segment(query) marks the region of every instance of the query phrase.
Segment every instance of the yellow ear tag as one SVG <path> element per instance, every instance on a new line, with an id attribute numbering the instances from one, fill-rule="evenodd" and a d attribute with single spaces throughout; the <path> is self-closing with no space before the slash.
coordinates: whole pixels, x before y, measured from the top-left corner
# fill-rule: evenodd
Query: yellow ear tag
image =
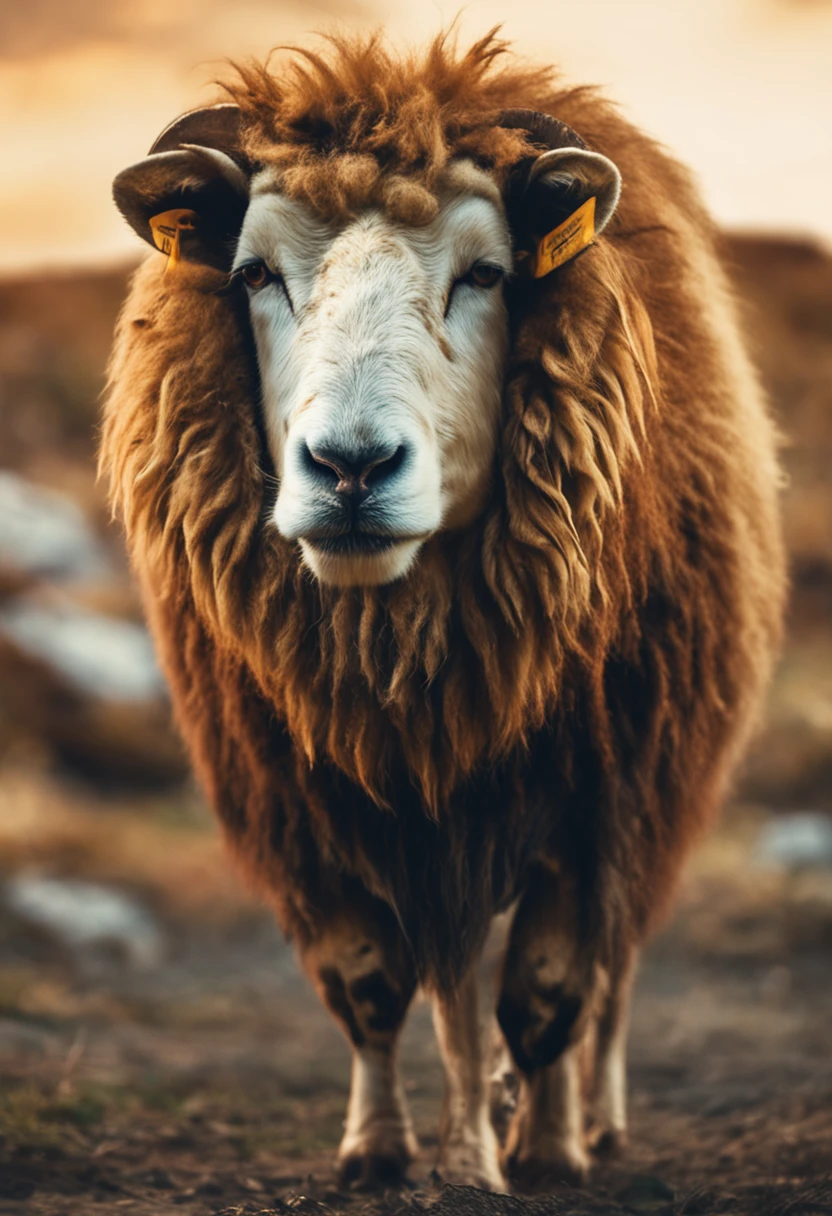
<path id="1" fill-rule="evenodd" d="M 155 244 L 160 251 L 168 255 L 168 261 L 165 272 L 178 264 L 181 255 L 180 244 L 180 231 L 185 230 L 193 230 L 195 226 L 196 213 L 192 210 L 179 208 L 167 211 L 150 218 L 149 222 Z"/>
<path id="2" fill-rule="evenodd" d="M 543 277 L 573 258 L 593 242 L 595 235 L 595 214 L 596 198 L 591 197 L 557 227 L 539 241 L 533 268 L 533 274 L 535 278 Z"/>

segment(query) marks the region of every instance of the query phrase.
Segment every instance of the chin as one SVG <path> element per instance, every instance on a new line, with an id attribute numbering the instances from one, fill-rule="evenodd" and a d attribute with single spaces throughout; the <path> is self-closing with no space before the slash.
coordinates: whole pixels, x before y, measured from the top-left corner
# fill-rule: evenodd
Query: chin
<path id="1" fill-rule="evenodd" d="M 340 552 L 322 548 L 310 541 L 301 539 L 300 544 L 303 558 L 306 565 L 321 583 L 337 586 L 376 586 L 390 583 L 404 576 L 412 566 L 423 543 L 421 539 L 409 539 L 395 541 L 375 552 Z"/>

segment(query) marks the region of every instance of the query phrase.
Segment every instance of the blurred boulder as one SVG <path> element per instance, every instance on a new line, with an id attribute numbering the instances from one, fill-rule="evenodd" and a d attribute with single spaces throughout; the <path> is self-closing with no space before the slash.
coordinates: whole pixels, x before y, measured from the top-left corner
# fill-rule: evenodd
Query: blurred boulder
<path id="1" fill-rule="evenodd" d="M 169 702 L 147 638 L 141 627 L 86 613 L 77 608 L 57 610 L 52 614 L 42 607 L 33 607 L 29 617 L 25 601 L 0 607 L 0 740 L 8 746 L 33 739 L 65 766 L 89 780 L 116 785 L 159 787 L 182 781 L 188 766 L 171 722 Z M 54 634 L 49 633 L 50 621 L 56 625 Z"/>
<path id="2" fill-rule="evenodd" d="M 31 743 L 90 780 L 155 787 L 183 780 L 187 770 L 181 747 L 172 727 L 165 685 L 145 626 L 122 615 L 131 598 L 129 587 L 80 507 L 66 496 L 31 483 L 15 473 L 0 470 L 0 750 Z M 109 610 L 94 610 L 89 600 Z"/>
<path id="3" fill-rule="evenodd" d="M 760 832 L 755 849 L 755 860 L 762 864 L 772 864 L 791 869 L 798 869 L 806 867 L 821 867 L 832 868 L 832 817 L 821 812 L 805 811 L 782 815 L 768 822 Z"/>
<path id="4" fill-rule="evenodd" d="M 2 892 L 3 900 L 13 915 L 26 925 L 30 925 L 86 961 L 115 960 L 137 967 L 154 967 L 162 961 L 164 950 L 163 934 L 155 919 L 146 908 L 122 891 L 89 882 L 19 874 L 7 880 Z"/>
<path id="5" fill-rule="evenodd" d="M 68 496 L 34 484 L 10 470 L 0 470 L 0 569 L 55 580 L 90 581 L 113 576 L 112 561 L 81 510 Z"/>
<path id="6" fill-rule="evenodd" d="M 22 597 L 0 607 L 0 629 L 19 650 L 53 669 L 57 675 L 79 694 L 119 702 L 146 701 L 165 696 L 165 683 L 156 662 L 151 641 L 144 627 L 131 621 L 115 620 L 64 601 L 52 604 L 41 604 L 29 598 Z"/>

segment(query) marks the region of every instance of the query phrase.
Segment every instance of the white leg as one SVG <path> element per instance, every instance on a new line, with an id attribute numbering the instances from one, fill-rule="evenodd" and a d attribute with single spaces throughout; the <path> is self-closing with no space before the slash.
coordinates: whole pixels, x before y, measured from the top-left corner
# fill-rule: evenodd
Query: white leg
<path id="1" fill-rule="evenodd" d="M 542 867 L 532 875 L 518 907 L 507 947 L 501 994 L 498 1004 L 498 1020 L 519 1071 L 518 1103 L 506 1137 L 505 1160 L 508 1175 L 521 1191 L 546 1190 L 561 1180 L 576 1184 L 586 1179 L 589 1163 L 584 1141 L 582 1076 L 587 1036 L 591 1030 L 596 987 L 596 967 L 580 946 L 578 889 L 575 880 Z"/>
<path id="2" fill-rule="evenodd" d="M 434 1023 L 445 1070 L 446 1084 L 438 1163 L 439 1173 L 449 1182 L 476 1186 L 485 1190 L 501 1192 L 507 1190 L 499 1163 L 499 1145 L 490 1117 L 490 1087 L 482 1045 L 476 978 L 472 971 L 453 1000 L 434 998 Z"/>
<path id="3" fill-rule="evenodd" d="M 594 1150 L 601 1155 L 613 1155 L 623 1150 L 627 1137 L 627 1084 L 626 1075 L 630 1001 L 636 961 L 634 953 L 622 971 L 607 999 L 607 1003 L 598 1020 L 595 1088 L 593 1105 L 594 1127 Z"/>
<path id="4" fill-rule="evenodd" d="M 626 1145 L 627 1131 L 626 1048 L 626 1025 L 622 1033 L 617 1033 L 604 1056 L 598 1059 L 597 1095 L 594 1105 L 595 1128 L 594 1148 L 601 1155 L 616 1153 Z"/>
<path id="5" fill-rule="evenodd" d="M 401 1178 L 409 1162 L 415 1158 L 418 1147 L 397 1069 L 395 1042 L 391 1047 L 366 1046 L 355 1049 L 353 1054 L 351 1088 L 344 1133 L 339 1152 L 339 1166 L 342 1178 L 347 1182 L 365 1179 L 376 1183 L 395 1182 Z"/>
<path id="6" fill-rule="evenodd" d="M 325 1005 L 341 1024 L 353 1047 L 351 1090 L 338 1162 L 342 1180 L 366 1189 L 400 1183 L 418 1148 L 397 1071 L 397 1049 L 401 1031 L 416 984 L 410 956 L 390 914 L 385 922 L 372 898 L 360 891 L 343 900 L 313 940 L 306 944 L 300 956 Z"/>
<path id="7" fill-rule="evenodd" d="M 553 1064 L 538 1069 L 529 1076 L 521 1075 L 517 1109 L 506 1145 L 506 1156 L 512 1173 L 521 1178 L 523 1188 L 533 1191 L 548 1187 L 557 1182 L 581 1183 L 588 1175 L 589 1161 L 584 1147 L 580 1057 L 580 1043 L 565 1051 Z"/>

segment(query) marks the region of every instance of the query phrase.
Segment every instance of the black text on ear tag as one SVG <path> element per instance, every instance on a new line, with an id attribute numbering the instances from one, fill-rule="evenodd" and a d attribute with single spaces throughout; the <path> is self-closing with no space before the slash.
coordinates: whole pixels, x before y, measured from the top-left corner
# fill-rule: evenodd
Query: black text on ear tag
<path id="1" fill-rule="evenodd" d="M 543 277 L 573 258 L 593 242 L 595 235 L 595 213 L 596 199 L 592 196 L 556 228 L 540 239 L 531 267 L 534 278 Z"/>
<path id="2" fill-rule="evenodd" d="M 189 209 L 178 208 L 161 213 L 151 218 L 149 222 L 154 242 L 157 248 L 168 256 L 166 271 L 177 265 L 181 258 L 180 235 L 182 231 L 191 231 L 195 228 L 196 213 Z"/>

